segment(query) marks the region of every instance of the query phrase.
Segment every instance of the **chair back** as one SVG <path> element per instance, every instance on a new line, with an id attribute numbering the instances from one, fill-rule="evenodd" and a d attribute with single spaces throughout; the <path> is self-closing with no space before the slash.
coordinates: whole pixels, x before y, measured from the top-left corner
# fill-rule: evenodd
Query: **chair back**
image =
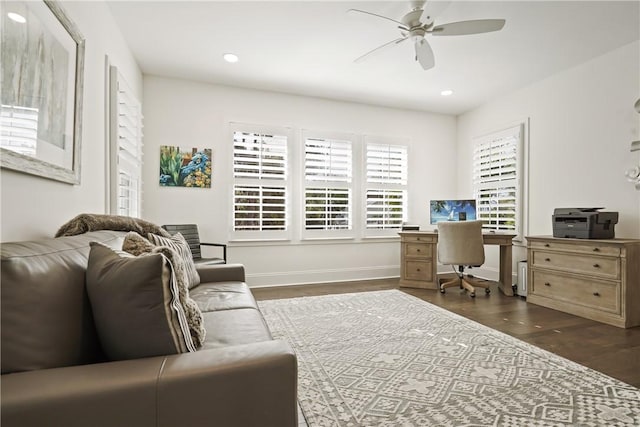
<path id="1" fill-rule="evenodd" d="M 163 225 L 162 228 L 163 228 L 172 235 L 180 232 L 188 243 L 192 253 L 194 261 L 202 258 L 201 254 L 201 250 L 199 234 L 198 229 L 196 224 L 176 224 L 174 225 Z"/>
<path id="2" fill-rule="evenodd" d="M 458 265 L 479 266 L 483 264 L 485 260 L 484 245 L 482 233 L 482 221 L 463 221 L 459 222 L 437 222 L 438 232 L 438 259 L 442 264 L 451 265 Z"/>

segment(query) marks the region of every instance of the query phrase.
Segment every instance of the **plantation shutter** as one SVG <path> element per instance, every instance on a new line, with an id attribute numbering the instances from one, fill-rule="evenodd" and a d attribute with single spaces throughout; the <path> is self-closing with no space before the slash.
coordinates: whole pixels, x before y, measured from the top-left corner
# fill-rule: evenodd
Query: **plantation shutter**
<path id="1" fill-rule="evenodd" d="M 287 174 L 288 138 L 284 133 L 280 134 L 263 132 L 234 131 L 233 136 L 234 149 L 233 154 L 234 196 L 233 201 L 233 230 L 241 232 L 270 232 L 287 230 Z"/>
<path id="2" fill-rule="evenodd" d="M 351 141 L 324 138 L 305 138 L 305 191 L 304 195 L 305 223 L 305 230 L 349 230 L 353 227 L 351 223 L 352 203 L 352 145 Z"/>
<path id="3" fill-rule="evenodd" d="M 407 168 L 408 158 L 406 146 L 369 143 L 366 146 L 366 226 L 367 230 L 393 230 L 400 229 L 406 217 L 407 181 Z"/>
<path id="4" fill-rule="evenodd" d="M 377 144 L 367 144 L 367 183 L 373 183 L 392 184 L 407 185 L 407 148 L 403 146 L 397 146 Z"/>
<path id="5" fill-rule="evenodd" d="M 485 221 L 483 228 L 488 230 L 513 232 L 520 234 L 519 214 L 520 202 L 520 167 L 521 125 L 475 140 L 473 158 L 473 176 L 474 194 L 477 204 L 477 219 Z"/>
<path id="6" fill-rule="evenodd" d="M 142 120 L 141 104 L 116 68 L 112 66 L 110 70 L 111 86 L 110 106 L 111 112 L 111 159 L 112 165 L 111 204 L 111 210 L 114 214 L 135 217 L 141 217 L 141 188 L 142 184 L 141 173 L 143 159 L 142 148 L 143 127 Z"/>

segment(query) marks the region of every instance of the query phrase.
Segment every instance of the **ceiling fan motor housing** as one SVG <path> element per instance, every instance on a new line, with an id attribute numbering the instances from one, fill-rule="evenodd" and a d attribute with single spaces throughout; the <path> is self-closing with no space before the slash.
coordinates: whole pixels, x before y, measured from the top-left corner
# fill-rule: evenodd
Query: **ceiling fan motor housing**
<path id="1" fill-rule="evenodd" d="M 414 42 L 418 41 L 424 38 L 426 31 L 424 28 L 420 27 L 419 28 L 411 29 L 409 33 L 409 36 L 412 40 Z"/>

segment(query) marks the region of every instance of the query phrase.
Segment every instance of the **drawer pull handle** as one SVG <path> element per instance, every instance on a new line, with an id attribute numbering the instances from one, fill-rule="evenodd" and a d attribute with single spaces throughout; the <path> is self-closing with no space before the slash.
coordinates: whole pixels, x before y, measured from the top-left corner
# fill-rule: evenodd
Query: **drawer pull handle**
<path id="1" fill-rule="evenodd" d="M 601 296 L 600 295 L 598 292 L 594 292 L 593 295 L 597 297 Z"/>
<path id="2" fill-rule="evenodd" d="M 420 272 L 421 271 L 420 268 L 417 268 L 417 272 Z"/>
<path id="3" fill-rule="evenodd" d="M 419 237 L 415 240 L 420 241 L 421 239 Z"/>
<path id="4" fill-rule="evenodd" d="M 546 263 L 547 262 L 550 262 L 551 261 L 550 258 L 545 258 Z"/>
<path id="5" fill-rule="evenodd" d="M 596 247 L 594 248 L 593 249 L 594 252 L 598 252 L 601 250 L 597 247 Z"/>
<path id="6" fill-rule="evenodd" d="M 545 247 L 549 247 L 551 246 L 547 243 L 546 245 L 545 243 Z"/>
<path id="7" fill-rule="evenodd" d="M 593 267 L 596 268 L 600 268 L 600 265 L 598 264 L 594 264 Z"/>
<path id="8" fill-rule="evenodd" d="M 421 252 L 421 250 L 419 249 L 417 249 L 417 252 Z"/>
<path id="9" fill-rule="evenodd" d="M 546 286 L 550 286 L 552 285 L 548 282 L 545 282 L 544 285 Z"/>

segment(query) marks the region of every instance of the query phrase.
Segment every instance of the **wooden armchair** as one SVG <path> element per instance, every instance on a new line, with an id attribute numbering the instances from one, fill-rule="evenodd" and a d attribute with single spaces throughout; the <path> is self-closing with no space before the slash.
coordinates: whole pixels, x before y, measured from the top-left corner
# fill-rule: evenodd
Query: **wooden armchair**
<path id="1" fill-rule="evenodd" d="M 227 260 L 227 245 L 220 243 L 204 243 L 200 241 L 198 229 L 196 224 L 176 224 L 172 225 L 162 225 L 163 228 L 172 235 L 180 232 L 188 243 L 191 250 L 194 262 L 196 265 L 217 264 L 226 264 Z M 202 255 L 201 246 L 213 246 L 222 248 L 222 257 L 210 258 L 203 258 Z"/>

